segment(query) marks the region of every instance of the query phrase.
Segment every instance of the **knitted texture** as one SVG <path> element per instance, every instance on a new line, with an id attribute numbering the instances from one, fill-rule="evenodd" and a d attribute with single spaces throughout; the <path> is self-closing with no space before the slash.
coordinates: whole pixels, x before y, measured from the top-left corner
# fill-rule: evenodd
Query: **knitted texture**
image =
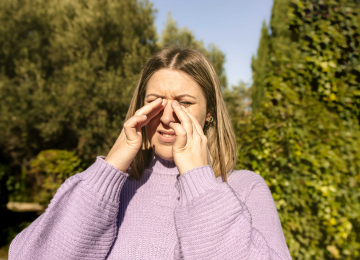
<path id="1" fill-rule="evenodd" d="M 150 165 L 145 171 L 140 181 L 128 179 L 128 174 L 120 171 L 105 161 L 103 156 L 98 156 L 95 163 L 86 170 L 67 179 L 58 190 L 45 212 L 12 241 L 9 252 L 9 260 L 36 259 L 67 259 L 107 259 L 111 260 L 120 259 L 222 259 L 291 259 L 285 240 L 276 208 L 268 186 L 260 175 L 250 171 L 233 171 L 228 177 L 228 183 L 223 182 L 221 177 L 216 178 L 210 165 L 194 168 L 180 176 L 174 161 L 163 160 L 154 154 Z"/>

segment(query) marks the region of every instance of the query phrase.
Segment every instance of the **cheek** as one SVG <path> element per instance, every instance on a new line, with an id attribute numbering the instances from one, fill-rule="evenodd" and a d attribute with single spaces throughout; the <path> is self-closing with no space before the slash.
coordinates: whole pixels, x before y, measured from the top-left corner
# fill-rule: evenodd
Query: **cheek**
<path id="1" fill-rule="evenodd" d="M 205 113 L 201 113 L 198 109 L 194 111 L 189 110 L 191 111 L 190 112 L 197 120 L 201 126 L 204 126 L 206 117 L 206 114 Z M 205 111 L 206 111 L 206 109 L 202 110 Z"/>
<path id="2" fill-rule="evenodd" d="M 157 129 L 160 122 L 159 117 L 160 119 L 160 115 L 157 115 L 149 121 L 145 127 L 148 139 L 149 139 L 150 142 L 153 136 L 156 132 Z"/>

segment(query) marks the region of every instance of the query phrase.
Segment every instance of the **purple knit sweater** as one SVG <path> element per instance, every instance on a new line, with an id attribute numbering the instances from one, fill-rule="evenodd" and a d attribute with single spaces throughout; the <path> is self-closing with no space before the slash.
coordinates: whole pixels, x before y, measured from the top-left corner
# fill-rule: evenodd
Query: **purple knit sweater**
<path id="1" fill-rule="evenodd" d="M 140 181 L 126 179 L 128 175 L 104 161 L 104 157 L 99 156 L 94 164 L 86 170 L 71 177 L 60 187 L 45 212 L 12 241 L 9 252 L 9 259 L 25 260 L 34 259 L 38 260 L 73 259 L 157 259 L 232 259 L 291 259 L 284 237 L 276 208 L 270 190 L 261 176 L 253 172 L 244 170 L 232 172 L 228 177 L 228 183 L 223 182 L 221 177 L 216 178 L 210 165 L 195 168 L 181 175 L 173 161 L 166 161 L 153 154 L 151 165 L 145 171 Z"/>

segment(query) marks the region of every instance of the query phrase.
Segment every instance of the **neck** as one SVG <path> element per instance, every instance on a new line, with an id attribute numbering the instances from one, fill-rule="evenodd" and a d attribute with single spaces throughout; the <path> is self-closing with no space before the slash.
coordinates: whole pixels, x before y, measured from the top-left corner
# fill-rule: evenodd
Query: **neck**
<path id="1" fill-rule="evenodd" d="M 178 169 L 176 166 L 175 162 L 172 160 L 167 160 L 160 158 L 153 150 L 152 152 L 152 157 L 151 162 L 148 168 L 146 168 L 150 170 L 153 172 L 163 174 L 174 175 L 178 175 L 179 173 Z"/>

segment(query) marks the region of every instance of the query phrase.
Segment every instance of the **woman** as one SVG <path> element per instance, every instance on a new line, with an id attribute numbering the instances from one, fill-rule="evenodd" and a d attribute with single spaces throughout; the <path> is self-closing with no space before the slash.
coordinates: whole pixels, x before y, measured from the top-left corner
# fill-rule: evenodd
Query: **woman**
<path id="1" fill-rule="evenodd" d="M 276 208 L 269 189 L 261 176 L 249 171 L 235 171 L 236 149 L 235 138 L 221 93 L 217 76 L 210 62 L 197 51 L 189 49 L 167 48 L 154 55 L 145 65 L 131 103 L 121 134 L 107 156 L 99 156 L 94 164 L 86 170 L 71 177 L 62 185 L 43 214 L 15 238 L 10 247 L 8 259 L 233 259 L 291 259 L 284 237 Z"/>

